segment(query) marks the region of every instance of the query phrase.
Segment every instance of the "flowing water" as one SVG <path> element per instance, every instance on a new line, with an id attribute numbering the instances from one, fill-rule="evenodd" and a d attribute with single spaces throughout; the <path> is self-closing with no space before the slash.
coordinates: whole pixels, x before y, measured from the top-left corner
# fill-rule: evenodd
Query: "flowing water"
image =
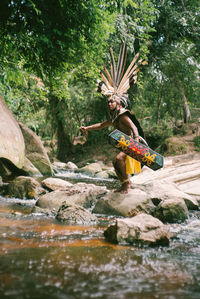
<path id="1" fill-rule="evenodd" d="M 30 212 L 36 201 L 32 200 L 8 199 L 0 197 L 0 298 L 70 298 L 85 299 L 89 298 L 134 299 L 162 298 L 164 299 L 183 298 L 195 299 L 200 298 L 200 211 L 193 212 L 187 222 L 170 226 L 172 238 L 168 247 L 144 248 L 129 246 L 114 245 L 106 242 L 103 236 L 103 232 L 112 219 L 100 217 L 100 225 L 92 226 L 71 226 L 59 223 L 52 217 Z"/>

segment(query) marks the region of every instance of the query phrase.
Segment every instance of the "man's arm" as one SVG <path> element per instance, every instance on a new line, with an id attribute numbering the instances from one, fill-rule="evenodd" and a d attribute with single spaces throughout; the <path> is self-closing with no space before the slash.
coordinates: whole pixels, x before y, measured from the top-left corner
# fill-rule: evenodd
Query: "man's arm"
<path id="1" fill-rule="evenodd" d="M 94 125 L 83 127 L 85 126 L 81 126 L 80 129 L 83 133 L 88 134 L 88 131 L 93 130 L 99 130 L 103 129 L 112 125 L 112 122 L 110 121 L 105 121 L 101 123 L 92 124 Z"/>

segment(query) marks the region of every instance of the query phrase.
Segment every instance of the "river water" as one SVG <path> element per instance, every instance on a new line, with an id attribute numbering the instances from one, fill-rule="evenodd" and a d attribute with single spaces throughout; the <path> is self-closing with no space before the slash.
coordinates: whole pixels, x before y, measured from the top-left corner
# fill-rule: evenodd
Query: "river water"
<path id="1" fill-rule="evenodd" d="M 185 223 L 170 225 L 171 237 L 170 245 L 166 247 L 147 248 L 129 246 L 115 245 L 106 242 L 103 236 L 103 232 L 112 219 L 99 216 L 100 222 L 95 226 L 71 226 L 57 222 L 54 217 L 30 212 L 35 204 L 35 200 L 23 200 L 0 197 L 0 298 L 70 298 L 85 299 L 89 298 L 134 299 L 163 298 L 163 299 L 184 298 L 194 299 L 200 298 L 200 212 L 196 211 L 190 214 L 190 218 Z"/>

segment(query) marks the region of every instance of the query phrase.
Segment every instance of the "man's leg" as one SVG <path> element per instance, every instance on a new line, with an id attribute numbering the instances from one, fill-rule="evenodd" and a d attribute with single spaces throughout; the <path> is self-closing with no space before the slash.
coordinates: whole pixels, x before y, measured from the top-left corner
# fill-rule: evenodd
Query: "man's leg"
<path id="1" fill-rule="evenodd" d="M 117 175 L 122 184 L 120 188 L 115 191 L 117 192 L 124 192 L 126 193 L 130 187 L 130 183 L 129 176 L 126 172 L 126 154 L 125 154 L 122 152 L 120 152 L 115 158 L 113 162 L 113 165 L 115 169 Z"/>

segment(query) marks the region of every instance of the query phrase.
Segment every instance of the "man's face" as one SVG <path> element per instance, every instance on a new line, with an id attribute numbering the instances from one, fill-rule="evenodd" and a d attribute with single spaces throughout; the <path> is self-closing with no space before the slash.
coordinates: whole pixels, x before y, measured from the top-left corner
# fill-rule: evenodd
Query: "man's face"
<path id="1" fill-rule="evenodd" d="M 107 101 L 108 105 L 110 111 L 114 110 L 116 108 L 117 104 L 113 97 L 109 97 Z"/>

